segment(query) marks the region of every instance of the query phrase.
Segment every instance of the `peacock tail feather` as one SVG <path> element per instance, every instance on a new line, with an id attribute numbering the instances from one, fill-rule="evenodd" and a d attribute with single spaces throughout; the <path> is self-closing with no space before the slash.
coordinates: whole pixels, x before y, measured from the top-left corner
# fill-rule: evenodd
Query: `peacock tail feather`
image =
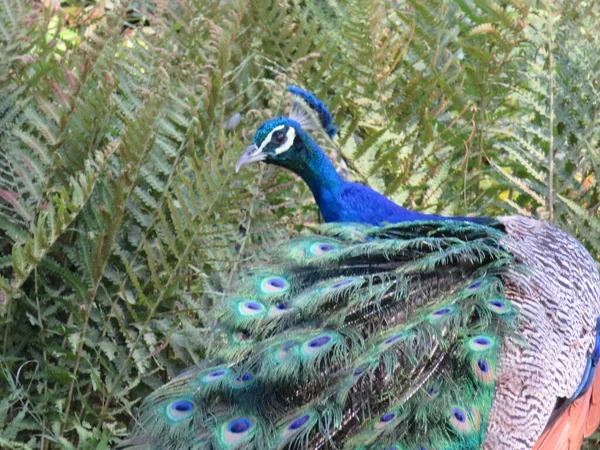
<path id="1" fill-rule="evenodd" d="M 501 222 L 486 227 L 471 223 L 432 221 L 375 227 L 355 224 L 329 224 L 321 226 L 318 235 L 302 236 L 280 245 L 270 264 L 247 270 L 239 276 L 233 294 L 215 308 L 213 319 L 217 323 L 209 350 L 211 363 L 193 367 L 156 391 L 144 403 L 136 442 L 144 448 L 178 449 L 279 448 L 342 448 L 471 449 L 482 447 L 494 394 L 499 351 L 507 335 L 517 339 L 518 311 L 507 297 L 504 286 L 511 273 L 526 273 L 502 242 L 505 236 Z"/>

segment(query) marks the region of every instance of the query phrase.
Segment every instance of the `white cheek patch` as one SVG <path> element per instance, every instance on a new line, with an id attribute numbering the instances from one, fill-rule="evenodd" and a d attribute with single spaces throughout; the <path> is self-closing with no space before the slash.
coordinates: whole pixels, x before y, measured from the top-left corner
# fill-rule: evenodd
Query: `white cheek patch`
<path id="1" fill-rule="evenodd" d="M 292 146 L 294 142 L 295 136 L 295 129 L 291 126 L 286 133 L 287 138 L 285 142 L 279 147 L 275 150 L 275 154 L 279 155 L 280 154 L 290 149 Z"/>
<path id="2" fill-rule="evenodd" d="M 278 155 L 290 149 L 293 145 L 296 133 L 294 127 L 289 127 L 289 128 L 286 134 L 286 141 L 279 147 L 275 150 L 275 154 Z M 273 133 L 277 131 L 285 128 L 285 125 L 281 125 L 274 128 L 266 137 L 261 144 L 258 150 L 260 152 L 270 143 Z"/>
<path id="3" fill-rule="evenodd" d="M 275 127 L 266 137 L 261 144 L 259 148 L 259 151 L 261 151 L 270 143 L 272 136 L 274 132 L 285 128 L 285 125 L 282 125 Z"/>

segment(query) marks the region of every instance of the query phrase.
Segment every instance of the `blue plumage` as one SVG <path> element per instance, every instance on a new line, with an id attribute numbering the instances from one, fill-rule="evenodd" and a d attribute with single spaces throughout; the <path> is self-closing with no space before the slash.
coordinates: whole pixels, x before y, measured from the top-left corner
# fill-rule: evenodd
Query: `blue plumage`
<path id="1" fill-rule="evenodd" d="M 237 163 L 236 170 L 251 162 L 262 161 L 289 169 L 298 175 L 307 183 L 326 222 L 353 222 L 376 225 L 424 220 L 439 220 L 466 221 L 483 224 L 491 223 L 490 218 L 474 217 L 448 217 L 421 213 L 404 208 L 394 203 L 383 195 L 364 185 L 343 179 L 337 172 L 332 162 L 318 145 L 306 132 L 300 122 L 288 117 L 278 117 L 262 124 L 255 134 L 252 145 L 246 150 Z M 290 91 L 304 100 L 318 115 L 319 125 L 332 137 L 335 133 L 335 128 L 331 124 L 331 116 L 324 104 L 313 95 L 295 87 L 290 87 Z M 309 127 L 314 124 L 307 122 Z"/>
<path id="2" fill-rule="evenodd" d="M 374 225 L 381 225 L 385 223 L 395 223 L 424 220 L 449 220 L 468 221 L 478 223 L 490 223 L 490 219 L 482 217 L 448 217 L 421 213 L 399 206 L 381 194 L 366 186 L 359 183 L 349 182 L 340 178 L 340 181 L 332 188 L 317 187 L 315 190 L 311 188 L 325 221 L 330 222 L 356 222 Z"/>
<path id="3" fill-rule="evenodd" d="M 588 358 L 586 368 L 582 379 L 575 393 L 571 396 L 570 401 L 573 401 L 578 398 L 584 393 L 588 391 L 594 380 L 599 360 L 600 360 L 600 317 L 596 318 L 595 344 L 592 353 Z"/>

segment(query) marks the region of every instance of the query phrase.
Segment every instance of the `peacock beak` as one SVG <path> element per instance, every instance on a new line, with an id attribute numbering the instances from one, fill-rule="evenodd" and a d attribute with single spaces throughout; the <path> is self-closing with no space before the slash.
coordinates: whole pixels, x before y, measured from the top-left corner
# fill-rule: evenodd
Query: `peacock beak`
<path id="1" fill-rule="evenodd" d="M 239 172 L 240 168 L 251 163 L 259 161 L 263 161 L 268 156 L 267 153 L 263 153 L 259 147 L 253 144 L 248 147 L 240 157 L 236 163 L 235 172 Z"/>

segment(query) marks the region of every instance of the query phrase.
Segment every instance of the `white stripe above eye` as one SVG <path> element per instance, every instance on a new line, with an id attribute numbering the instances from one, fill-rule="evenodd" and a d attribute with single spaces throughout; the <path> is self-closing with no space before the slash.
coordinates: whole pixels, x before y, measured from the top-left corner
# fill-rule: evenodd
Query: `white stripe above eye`
<path id="1" fill-rule="evenodd" d="M 270 143 L 272 136 L 274 132 L 285 128 L 285 125 L 282 125 L 275 127 L 266 137 L 261 144 L 259 148 L 259 151 L 261 151 Z"/>
<path id="2" fill-rule="evenodd" d="M 291 126 L 286 133 L 287 138 L 285 142 L 279 147 L 275 150 L 275 154 L 280 154 L 290 149 L 292 146 L 294 142 L 295 136 L 295 129 Z"/>
<path id="3" fill-rule="evenodd" d="M 275 149 L 274 153 L 277 155 L 282 153 L 290 149 L 293 144 L 296 135 L 294 127 L 289 127 L 289 128 L 286 134 L 286 141 L 279 147 Z M 274 128 L 266 137 L 263 141 L 258 149 L 259 153 L 261 151 L 270 143 L 273 133 L 277 131 L 285 128 L 285 125 L 281 125 Z"/>

